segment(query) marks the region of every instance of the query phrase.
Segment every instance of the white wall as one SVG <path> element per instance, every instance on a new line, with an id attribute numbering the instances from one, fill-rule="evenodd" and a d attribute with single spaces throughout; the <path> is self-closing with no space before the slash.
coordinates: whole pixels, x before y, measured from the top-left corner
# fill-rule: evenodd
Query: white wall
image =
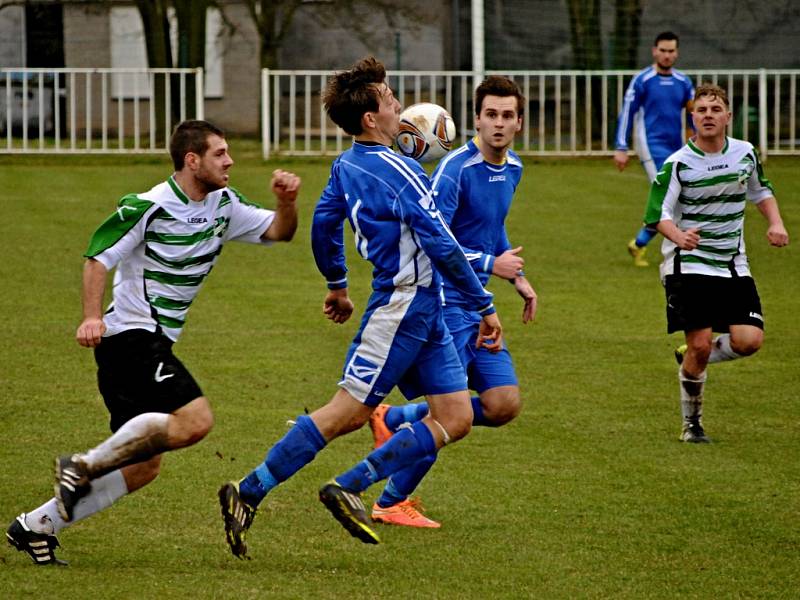
<path id="1" fill-rule="evenodd" d="M 0 67 L 25 67 L 25 8 L 20 6 L 12 6 L 0 10 Z"/>

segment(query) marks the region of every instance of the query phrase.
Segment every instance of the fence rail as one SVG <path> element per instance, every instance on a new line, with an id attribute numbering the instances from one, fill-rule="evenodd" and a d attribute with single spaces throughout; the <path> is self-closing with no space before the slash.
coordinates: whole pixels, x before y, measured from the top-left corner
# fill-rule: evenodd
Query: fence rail
<path id="1" fill-rule="evenodd" d="M 506 75 L 519 83 L 527 100 L 525 123 L 515 142 L 515 151 L 523 155 L 548 156 L 581 156 L 610 155 L 614 152 L 613 140 L 616 121 L 628 83 L 638 71 L 492 71 L 488 73 Z M 332 155 L 342 152 L 345 134 L 326 117 L 320 98 L 330 71 L 266 70 L 262 70 L 262 138 L 263 156 L 268 159 L 272 154 L 293 155 Z M 763 155 L 800 154 L 797 142 L 797 80 L 800 70 L 758 70 L 686 70 L 696 85 L 702 82 L 713 82 L 727 89 L 734 115 L 729 128 L 729 135 L 750 140 Z M 478 82 L 471 71 L 396 71 L 388 73 L 388 82 L 403 105 L 426 101 L 443 105 L 453 115 L 462 144 L 472 135 L 472 91 Z"/>
<path id="2" fill-rule="evenodd" d="M 0 73 L 0 153 L 160 153 L 166 151 L 169 132 L 176 123 L 187 118 L 204 118 L 203 69 L 153 69 L 85 68 L 35 69 L 1 68 Z M 492 71 L 514 78 L 520 85 L 527 100 L 524 125 L 515 142 L 515 150 L 522 155 L 547 156 L 588 156 L 612 154 L 615 122 L 627 86 L 636 71 Z M 276 154 L 317 156 L 341 153 L 348 137 L 327 118 L 320 97 L 331 71 L 262 70 L 261 77 L 261 133 L 264 159 Z M 710 81 L 727 88 L 734 115 L 728 134 L 751 141 L 763 155 L 799 155 L 797 81 L 800 70 L 687 70 L 695 83 Z M 472 71 L 389 71 L 388 81 L 403 105 L 426 101 L 441 104 L 451 112 L 462 144 L 472 135 L 472 91 L 478 80 Z"/>
<path id="3" fill-rule="evenodd" d="M 170 133 L 174 124 L 188 118 L 204 118 L 203 94 L 195 91 L 204 89 L 202 69 L 69 68 L 49 69 L 1 68 L 0 73 L 0 153 L 163 153 L 166 149 Z"/>

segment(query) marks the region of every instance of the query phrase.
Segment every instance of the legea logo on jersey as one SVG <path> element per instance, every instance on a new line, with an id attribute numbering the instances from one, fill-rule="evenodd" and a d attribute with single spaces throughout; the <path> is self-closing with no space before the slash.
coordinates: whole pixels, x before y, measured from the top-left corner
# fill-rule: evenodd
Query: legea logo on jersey
<path id="1" fill-rule="evenodd" d="M 378 365 L 357 354 L 356 354 L 349 364 L 347 374 L 367 384 L 371 384 L 377 373 L 378 369 Z"/>
<path id="2" fill-rule="evenodd" d="M 502 182 L 506 180 L 506 176 L 504 175 L 493 175 L 489 177 L 488 181 L 491 182 Z"/>

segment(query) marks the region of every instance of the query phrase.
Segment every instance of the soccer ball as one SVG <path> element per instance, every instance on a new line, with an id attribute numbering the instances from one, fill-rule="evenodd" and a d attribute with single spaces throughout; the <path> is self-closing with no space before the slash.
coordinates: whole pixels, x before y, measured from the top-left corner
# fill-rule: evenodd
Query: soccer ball
<path id="1" fill-rule="evenodd" d="M 440 158 L 450 151 L 456 134 L 455 124 L 449 113 L 441 106 L 431 103 L 420 103 L 409 106 L 400 114 L 400 128 L 395 140 L 400 153 L 421 162 L 430 162 Z"/>

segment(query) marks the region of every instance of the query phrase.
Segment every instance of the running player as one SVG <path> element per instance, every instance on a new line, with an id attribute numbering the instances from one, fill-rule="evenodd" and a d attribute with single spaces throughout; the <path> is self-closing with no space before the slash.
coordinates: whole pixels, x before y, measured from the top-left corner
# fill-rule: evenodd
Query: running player
<path id="1" fill-rule="evenodd" d="M 114 504 L 118 499 L 151 483 L 159 474 L 162 453 L 198 443 L 210 430 L 214 421 L 209 403 L 189 371 L 171 351 L 183 327 L 189 309 L 227 240 L 235 240 L 264 245 L 292 239 L 297 226 L 296 200 L 301 182 L 296 175 L 276 169 L 270 186 L 278 201 L 275 212 L 250 203 L 228 183 L 232 159 L 222 130 L 205 121 L 181 122 L 170 139 L 170 153 L 176 170 L 172 176 L 146 193 L 124 196 L 111 216 L 96 230 L 89 243 L 83 275 L 83 319 L 75 334 L 79 345 L 94 349 L 99 388 L 110 414 L 111 437 L 88 451 L 57 457 L 55 464 L 55 497 L 39 507 L 17 517 L 7 530 L 8 543 L 30 556 L 37 565 L 62 563 L 53 553 L 59 544 L 56 535 L 63 529 Z M 113 300 L 104 313 L 102 307 L 108 272 L 115 268 Z"/>
<path id="2" fill-rule="evenodd" d="M 437 205 L 481 281 L 485 286 L 492 275 L 511 282 L 523 300 L 522 322 L 526 323 L 535 317 L 537 295 L 523 273 L 522 247 L 513 248 L 506 235 L 505 220 L 522 174 L 522 162 L 510 148 L 522 124 L 525 100 L 517 84 L 504 76 L 488 76 L 476 89 L 474 101 L 476 137 L 441 160 L 433 176 L 433 187 Z M 471 398 L 474 425 L 496 427 L 511 421 L 519 414 L 521 403 L 518 382 L 510 354 L 505 346 L 497 354 L 476 346 L 480 316 L 472 310 L 459 290 L 445 280 L 443 286 L 445 322 L 454 338 L 462 363 L 467 371 L 469 387 L 478 393 Z M 440 524 L 422 514 L 417 504 L 408 497 L 434 463 L 437 455 L 431 454 L 420 462 L 392 476 L 372 509 L 372 520 L 391 524 L 435 528 Z M 405 423 L 413 423 L 427 415 L 428 405 L 424 402 L 392 407 L 382 403 L 369 419 L 376 446 L 380 446 Z"/>
<path id="3" fill-rule="evenodd" d="M 360 327 L 347 353 L 339 389 L 327 404 L 308 415 L 299 416 L 290 431 L 269 450 L 264 461 L 240 481 L 223 484 L 219 493 L 227 541 L 234 556 L 245 557 L 247 550 L 245 538 L 259 505 L 270 491 L 305 466 L 332 440 L 364 425 L 372 411 L 397 384 L 403 393 L 426 393 L 431 413 L 319 489 L 319 498 L 350 533 L 365 543 L 379 543 L 360 497 L 363 489 L 464 436 L 470 431 L 471 409 L 464 371 L 442 314 L 439 296 L 441 272 L 459 288 L 468 307 L 481 315 L 481 345 L 497 352 L 502 344 L 501 327 L 492 303 L 492 295 L 484 289 L 436 207 L 427 174 L 414 160 L 395 154 L 390 148 L 399 129 L 400 105 L 385 82 L 385 66 L 370 56 L 331 78 L 322 98 L 330 119 L 355 138 L 352 147 L 334 161 L 329 180 L 316 208 L 312 228 L 312 246 L 317 266 L 329 285 L 322 312 L 336 324 L 347 321 L 354 310 L 348 294 L 343 239 L 343 221 L 347 218 L 354 232 L 357 252 L 374 265 L 372 291 Z"/>
<path id="4" fill-rule="evenodd" d="M 706 364 L 737 359 L 754 354 L 762 346 L 764 321 L 759 297 L 746 254 L 743 230 L 746 200 L 752 201 L 768 222 L 767 239 L 772 246 L 785 246 L 789 241 L 770 182 L 766 178 L 753 146 L 748 142 L 726 137 L 726 128 L 731 118 L 727 94 L 720 86 L 706 84 L 698 86 L 692 114 L 696 136 L 666 161 L 653 183 L 644 222 L 655 226 L 664 237 L 661 273 L 666 292 L 668 332 L 684 330 L 686 344 L 676 350 L 683 422 L 680 440 L 693 443 L 709 442 L 702 424 Z"/>
<path id="5" fill-rule="evenodd" d="M 652 50 L 654 63 L 637 74 L 628 86 L 617 124 L 614 160 L 619 171 L 624 170 L 628 162 L 628 142 L 635 121 L 637 138 L 636 149 L 648 178 L 652 182 L 666 158 L 683 146 L 682 136 L 683 124 L 681 112 L 685 108 L 690 109 L 694 91 L 690 78 L 673 67 L 678 57 L 679 36 L 667 30 L 657 35 Z M 647 245 L 657 233 L 654 228 L 645 224 L 628 244 L 628 250 L 636 266 L 648 266 L 645 256 Z"/>

